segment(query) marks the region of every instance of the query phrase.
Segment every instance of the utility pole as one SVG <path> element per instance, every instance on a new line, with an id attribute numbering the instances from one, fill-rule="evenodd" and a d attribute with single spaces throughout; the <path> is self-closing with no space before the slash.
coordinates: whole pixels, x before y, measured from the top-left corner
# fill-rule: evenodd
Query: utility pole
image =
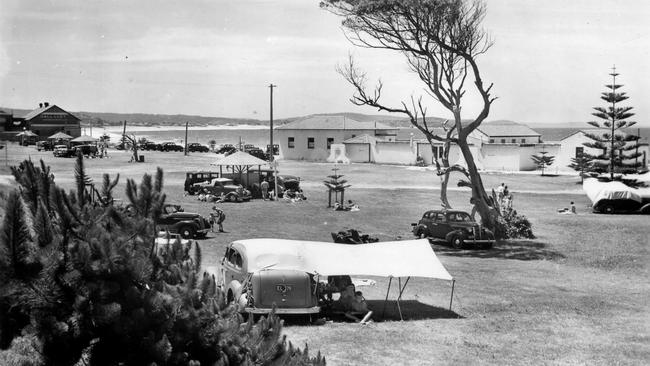
<path id="1" fill-rule="evenodd" d="M 270 159 L 271 163 L 274 159 L 274 150 L 273 131 L 273 88 L 277 87 L 277 85 L 271 84 L 269 84 L 270 92 Z"/>
<path id="2" fill-rule="evenodd" d="M 273 88 L 278 86 L 271 83 L 269 84 L 270 92 L 270 141 L 269 156 L 269 160 L 274 170 L 274 190 L 273 188 L 274 196 L 274 200 L 277 201 L 278 195 L 277 170 L 277 165 L 274 159 L 274 153 L 273 130 Z"/>
<path id="3" fill-rule="evenodd" d="M 189 122 L 187 121 L 186 120 L 185 136 L 184 153 L 185 156 L 187 156 L 188 152 L 187 144 L 188 138 L 188 126 Z"/>

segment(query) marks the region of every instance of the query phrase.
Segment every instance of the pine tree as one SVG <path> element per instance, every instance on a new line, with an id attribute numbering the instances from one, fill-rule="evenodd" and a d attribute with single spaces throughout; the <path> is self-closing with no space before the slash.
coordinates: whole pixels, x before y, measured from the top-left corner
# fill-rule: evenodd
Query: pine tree
<path id="1" fill-rule="evenodd" d="M 583 153 L 579 153 L 575 158 L 571 158 L 571 164 L 567 165 L 574 170 L 580 172 L 581 182 L 584 182 L 584 177 L 586 173 L 591 170 L 593 166 L 592 159 L 589 155 Z"/>
<path id="2" fill-rule="evenodd" d="M 542 151 L 538 154 L 532 155 L 531 158 L 538 169 L 541 169 L 542 173 L 541 175 L 544 176 L 544 174 L 545 168 L 553 164 L 554 160 L 554 158 L 556 157 L 548 155 L 547 157 L 548 152 L 544 151 Z"/>
<path id="3" fill-rule="evenodd" d="M 608 90 L 601 95 L 601 99 L 610 104 L 606 107 L 595 107 L 593 115 L 603 120 L 602 124 L 594 121 L 587 123 L 603 131 L 596 133 L 584 133 L 592 141 L 584 143 L 584 146 L 603 152 L 597 155 L 589 155 L 593 160 L 594 167 L 597 171 L 610 173 L 610 179 L 614 180 L 614 172 L 626 172 L 630 171 L 637 172 L 641 165 L 637 158 L 641 155 L 638 151 L 639 143 L 639 136 L 624 133 L 624 129 L 637 123 L 625 120 L 635 115 L 631 111 L 633 107 L 622 107 L 617 105 L 629 98 L 626 93 L 617 91 L 624 85 L 616 84 L 616 78 L 618 74 L 613 66 L 612 70 L 612 84 L 605 85 Z"/>
<path id="4" fill-rule="evenodd" d="M 90 365 L 201 365 L 280 364 L 310 365 L 325 364 L 320 355 L 310 358 L 307 352 L 289 346 L 281 335 L 281 322 L 274 314 L 258 322 L 241 326 L 243 320 L 233 306 L 228 306 L 213 277 L 200 272 L 201 253 L 198 244 L 175 242 L 154 252 L 155 229 L 153 223 L 164 201 L 162 171 L 158 171 L 155 179 L 146 174 L 139 185 L 129 181 L 127 194 L 134 208 L 130 211 L 102 202 L 92 202 L 81 192 L 89 180 L 83 168 L 83 159 L 78 159 L 75 171 L 78 190 L 67 192 L 58 187 L 43 164 L 38 169 L 28 160 L 13 170 L 21 189 L 9 194 L 0 235 L 0 346 L 0 360 L 36 365 L 75 365 L 81 362 Z M 110 198 L 115 181 L 105 177 L 104 189 Z M 41 187 L 44 179 L 51 186 L 46 190 Z M 36 349 L 32 358 L 27 355 Z"/>

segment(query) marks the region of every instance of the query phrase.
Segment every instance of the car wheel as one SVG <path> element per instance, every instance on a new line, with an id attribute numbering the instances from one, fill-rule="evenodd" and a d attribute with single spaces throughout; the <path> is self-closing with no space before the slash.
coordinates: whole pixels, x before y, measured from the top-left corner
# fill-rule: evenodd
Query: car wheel
<path id="1" fill-rule="evenodd" d="M 185 225 L 180 228 L 179 232 L 182 238 L 186 239 L 190 239 L 193 238 L 195 233 L 193 228 L 191 226 Z"/>
<path id="2" fill-rule="evenodd" d="M 419 229 L 417 237 L 420 239 L 424 239 L 428 237 L 427 236 L 424 230 L 423 229 Z"/>
<path id="3" fill-rule="evenodd" d="M 236 202 L 237 200 L 237 196 L 235 194 L 231 194 L 227 196 L 227 200 L 230 202 Z"/>
<path id="4" fill-rule="evenodd" d="M 464 245 L 464 241 L 462 237 L 458 235 L 456 235 L 451 238 L 451 244 L 453 248 L 458 249 L 462 249 Z"/>
<path id="5" fill-rule="evenodd" d="M 613 205 L 607 204 L 608 205 L 604 205 L 602 209 L 602 212 L 606 214 L 614 214 L 614 209 Z"/>

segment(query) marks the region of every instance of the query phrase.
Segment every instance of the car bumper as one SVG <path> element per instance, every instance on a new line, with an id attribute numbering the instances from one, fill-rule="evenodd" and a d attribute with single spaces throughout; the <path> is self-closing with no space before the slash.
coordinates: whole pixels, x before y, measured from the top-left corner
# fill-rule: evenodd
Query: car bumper
<path id="1" fill-rule="evenodd" d="M 465 242 L 470 243 L 480 243 L 478 244 L 487 243 L 494 243 L 494 240 L 490 239 L 466 239 Z"/>
<path id="2" fill-rule="evenodd" d="M 276 308 L 275 311 L 276 314 L 314 314 L 319 313 L 321 309 L 319 305 L 314 307 L 306 308 Z M 270 308 L 265 308 L 248 307 L 244 308 L 244 312 L 252 314 L 267 314 L 269 313 L 274 309 Z"/>

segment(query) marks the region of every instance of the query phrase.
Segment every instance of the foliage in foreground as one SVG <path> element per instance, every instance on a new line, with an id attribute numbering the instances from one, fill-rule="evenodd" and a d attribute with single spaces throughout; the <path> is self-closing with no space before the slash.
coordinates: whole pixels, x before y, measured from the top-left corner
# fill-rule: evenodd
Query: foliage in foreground
<path id="1" fill-rule="evenodd" d="M 84 173 L 82 157 L 78 157 L 76 171 L 77 191 L 66 192 L 55 184 L 49 169 L 43 163 L 38 167 L 28 160 L 12 170 L 20 187 L 9 194 L 6 204 L 6 212 L 0 233 L 0 315 L 0 363 L 20 365 L 74 365 L 82 363 L 90 365 L 262 365 L 285 364 L 302 365 L 325 364 L 320 355 L 310 358 L 307 352 L 292 347 L 281 334 L 281 321 L 273 315 L 256 323 L 244 323 L 234 308 L 226 305 L 221 291 L 217 289 L 214 277 L 200 273 L 201 250 L 197 244 L 176 242 L 158 247 L 154 245 L 154 219 L 165 199 L 162 189 L 162 172 L 160 168 L 154 179 L 146 173 L 139 185 L 129 179 L 127 196 L 134 209 L 128 212 L 110 204 L 108 200 L 93 201 L 85 189 L 89 179 Z M 109 197 L 116 181 L 106 176 L 101 191 Z"/>
<path id="2" fill-rule="evenodd" d="M 498 218 L 495 234 L 495 237 L 499 239 L 514 239 L 519 238 L 534 239 L 535 237 L 532 230 L 532 225 L 526 216 L 520 214 L 514 209 L 510 207 L 501 208 L 501 214 Z"/>

